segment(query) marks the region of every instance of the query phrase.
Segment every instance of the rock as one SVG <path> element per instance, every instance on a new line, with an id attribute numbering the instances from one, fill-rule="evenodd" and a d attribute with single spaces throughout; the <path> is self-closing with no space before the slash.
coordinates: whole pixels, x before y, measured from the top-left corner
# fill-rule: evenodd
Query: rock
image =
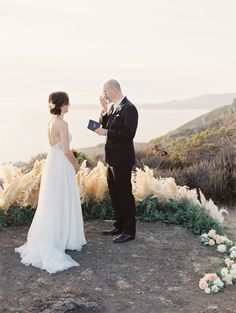
<path id="1" fill-rule="evenodd" d="M 88 269 L 84 270 L 82 273 L 81 271 L 81 276 L 85 277 L 89 279 L 93 276 L 93 271 L 92 271 Z"/>
<path id="2" fill-rule="evenodd" d="M 83 313 L 102 313 L 97 304 L 93 302 L 85 302 L 81 300 L 77 299 L 77 300 L 72 299 L 69 299 L 65 300 L 59 300 L 49 301 L 46 303 L 39 305 L 39 307 L 34 307 L 29 311 L 31 312 L 35 312 L 49 313 L 47 312 L 54 313 Z"/>
<path id="3" fill-rule="evenodd" d="M 131 287 L 131 285 L 130 285 L 126 282 L 122 280 L 119 280 L 117 283 L 118 288 L 121 289 L 127 289 Z"/>
<path id="4" fill-rule="evenodd" d="M 220 312 L 217 305 L 212 305 L 208 306 L 204 311 L 203 309 L 202 313 L 216 313 Z"/>
<path id="5" fill-rule="evenodd" d="M 82 294 L 78 291 L 69 289 L 71 288 L 66 288 L 62 293 L 55 295 L 51 295 L 45 298 L 38 298 L 33 301 L 30 307 L 27 312 L 36 313 L 40 312 L 45 313 L 103 313 L 103 310 L 101 308 L 100 301 L 98 305 L 98 303 L 88 295 Z"/>
<path id="6" fill-rule="evenodd" d="M 101 292 L 102 290 L 102 288 L 98 287 L 97 288 L 96 286 L 95 291 L 97 291 Z"/>

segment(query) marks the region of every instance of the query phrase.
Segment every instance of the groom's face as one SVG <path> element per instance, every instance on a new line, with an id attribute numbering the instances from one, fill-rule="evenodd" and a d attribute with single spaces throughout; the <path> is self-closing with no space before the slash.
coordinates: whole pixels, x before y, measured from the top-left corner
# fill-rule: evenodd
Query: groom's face
<path id="1" fill-rule="evenodd" d="M 103 88 L 103 92 L 107 99 L 111 102 L 112 102 L 113 94 L 113 92 L 111 88 L 109 88 L 109 87 L 106 83 Z"/>

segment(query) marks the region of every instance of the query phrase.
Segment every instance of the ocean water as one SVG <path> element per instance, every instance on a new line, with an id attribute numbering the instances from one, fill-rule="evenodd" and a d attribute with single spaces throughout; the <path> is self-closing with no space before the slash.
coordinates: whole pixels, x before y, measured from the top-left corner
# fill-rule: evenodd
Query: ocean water
<path id="1" fill-rule="evenodd" d="M 24 161 L 28 161 L 31 157 L 43 152 L 47 152 L 49 147 L 47 135 L 47 124 L 50 119 L 50 115 L 46 107 L 36 105 L 28 106 L 20 105 L 17 107 L 6 106 L 1 110 L 0 119 L 0 164 L 7 162 Z M 166 134 L 168 132 L 201 115 L 208 112 L 204 110 L 159 110 L 139 109 L 139 123 L 135 139 L 136 142 L 147 142 L 152 139 Z M 69 128 L 72 135 L 71 147 L 77 149 L 97 145 L 105 141 L 104 137 L 100 137 L 87 129 L 88 119 L 98 120 L 100 108 L 87 110 L 75 108 L 71 106 L 69 111 L 65 117 L 69 124 Z"/>

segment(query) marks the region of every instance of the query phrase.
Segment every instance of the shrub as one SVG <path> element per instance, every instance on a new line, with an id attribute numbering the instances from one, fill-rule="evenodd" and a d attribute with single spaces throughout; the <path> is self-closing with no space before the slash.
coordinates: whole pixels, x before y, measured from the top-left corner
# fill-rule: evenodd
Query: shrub
<path id="1" fill-rule="evenodd" d="M 215 229 L 218 234 L 224 234 L 224 230 L 216 220 L 209 216 L 203 208 L 186 200 L 175 200 L 171 199 L 166 202 L 162 202 L 155 198 L 148 197 L 142 201 L 137 203 L 137 208 L 136 217 L 138 221 L 152 222 L 161 221 L 168 223 L 180 225 L 195 233 L 200 234 L 207 232 L 211 229 Z M 83 204 L 83 214 L 85 220 L 98 219 L 113 219 L 113 212 L 111 205 L 110 198 L 107 197 L 101 201 L 88 200 L 88 202 Z M 28 225 L 31 223 L 35 210 L 29 207 L 21 208 L 12 207 L 5 213 L 0 209 L 0 225 L 4 226 L 19 225 Z"/>

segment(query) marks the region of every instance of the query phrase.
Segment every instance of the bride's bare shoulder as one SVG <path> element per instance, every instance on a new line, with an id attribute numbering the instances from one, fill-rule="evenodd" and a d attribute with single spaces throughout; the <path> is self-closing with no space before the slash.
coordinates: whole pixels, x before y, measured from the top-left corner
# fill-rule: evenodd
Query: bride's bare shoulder
<path id="1" fill-rule="evenodd" d="M 52 130 L 52 128 L 56 130 L 57 129 L 68 129 L 68 123 L 64 120 L 60 118 L 56 118 L 54 117 L 51 119 L 50 120 L 48 124 L 49 128 L 51 128 Z"/>
<path id="2" fill-rule="evenodd" d="M 59 124 L 57 124 L 58 126 L 59 127 L 64 129 L 68 128 L 68 124 L 65 120 L 59 119 L 57 123 Z"/>

